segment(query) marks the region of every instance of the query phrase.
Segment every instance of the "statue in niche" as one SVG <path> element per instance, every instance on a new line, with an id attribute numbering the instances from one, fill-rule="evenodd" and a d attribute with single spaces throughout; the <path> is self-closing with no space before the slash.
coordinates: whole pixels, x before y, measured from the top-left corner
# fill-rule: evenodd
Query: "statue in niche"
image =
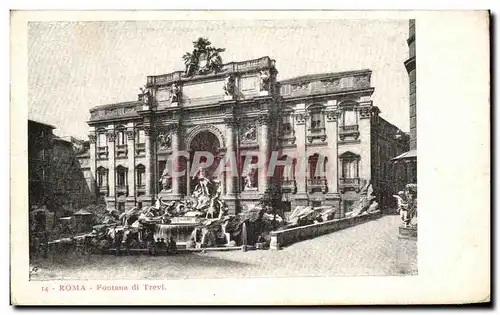
<path id="1" fill-rule="evenodd" d="M 200 167 L 196 172 L 193 177 L 194 180 L 195 178 L 198 182 L 195 188 L 195 193 L 197 193 L 197 195 L 204 196 L 210 196 L 208 186 L 210 184 L 210 180 L 206 177 L 204 169 Z"/>
<path id="2" fill-rule="evenodd" d="M 167 192 L 172 190 L 172 177 L 169 173 L 166 167 L 160 178 L 160 183 L 162 187 L 162 191 L 163 191 Z"/>
<path id="3" fill-rule="evenodd" d="M 257 173 L 256 169 L 253 168 L 249 170 L 247 174 L 244 178 L 244 191 L 256 190 L 257 188 Z"/>
<path id="4" fill-rule="evenodd" d="M 166 149 L 171 148 L 171 135 L 168 133 L 163 133 L 163 132 L 159 134 L 158 139 L 159 147 L 162 149 Z"/>
<path id="5" fill-rule="evenodd" d="M 170 89 L 170 101 L 171 103 L 175 103 L 179 101 L 180 95 L 180 89 L 177 83 L 173 83 Z"/>
<path id="6" fill-rule="evenodd" d="M 235 80 L 233 76 L 231 75 L 225 78 L 223 89 L 226 96 L 234 96 L 235 90 Z"/>
<path id="7" fill-rule="evenodd" d="M 263 70 L 259 72 L 260 86 L 260 91 L 269 91 L 270 87 L 270 81 L 271 77 L 270 72 L 269 70 Z"/>
<path id="8" fill-rule="evenodd" d="M 251 142 L 256 140 L 257 136 L 256 125 L 254 124 L 248 124 L 250 125 L 246 125 L 243 133 L 241 137 L 243 142 Z"/>

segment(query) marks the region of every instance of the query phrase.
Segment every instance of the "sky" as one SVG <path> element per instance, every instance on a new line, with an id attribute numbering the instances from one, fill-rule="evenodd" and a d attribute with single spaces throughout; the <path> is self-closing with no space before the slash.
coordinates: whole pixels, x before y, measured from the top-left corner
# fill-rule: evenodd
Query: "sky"
<path id="1" fill-rule="evenodd" d="M 408 76 L 403 63 L 408 57 L 408 20 L 251 20 L 189 21 L 54 22 L 30 22 L 28 26 L 28 78 L 29 118 L 56 126 L 55 134 L 62 136 L 73 136 L 87 140 L 89 111 L 93 106 L 136 100 L 139 88 L 146 83 L 146 76 L 168 73 L 184 69 L 182 55 L 193 50 L 192 42 L 199 37 L 207 37 L 214 46 L 227 49 L 222 55 L 224 63 L 254 59 L 265 56 L 275 59 L 278 72 L 278 80 L 309 74 L 366 69 L 372 69 L 373 104 L 381 109 L 381 116 L 405 131 L 409 130 L 409 97 Z"/>

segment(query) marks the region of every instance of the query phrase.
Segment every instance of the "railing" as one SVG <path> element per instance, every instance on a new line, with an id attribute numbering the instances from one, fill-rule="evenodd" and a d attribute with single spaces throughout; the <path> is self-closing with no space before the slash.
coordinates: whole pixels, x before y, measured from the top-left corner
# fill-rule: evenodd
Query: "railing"
<path id="1" fill-rule="evenodd" d="M 127 194 L 128 192 L 128 185 L 117 185 L 116 188 L 116 192 L 121 193 Z"/>
<path id="2" fill-rule="evenodd" d="M 135 150 L 136 148 L 136 155 L 145 155 L 145 143 L 136 143 Z"/>
<path id="3" fill-rule="evenodd" d="M 340 126 L 340 133 L 346 133 L 357 132 L 359 130 L 359 126 L 357 125 L 350 125 L 346 126 Z"/>
<path id="4" fill-rule="evenodd" d="M 116 153 L 115 153 L 117 157 L 124 156 L 128 155 L 127 154 L 127 145 L 125 144 L 123 145 L 117 145 L 116 148 Z"/>
<path id="5" fill-rule="evenodd" d="M 324 134 L 326 129 L 324 128 L 326 127 L 319 127 L 315 128 L 309 128 L 309 132 L 312 134 Z"/>
<path id="6" fill-rule="evenodd" d="M 102 147 L 98 147 L 97 150 L 98 153 L 107 153 L 108 151 L 108 147 L 106 146 L 100 146 Z"/>
<path id="7" fill-rule="evenodd" d="M 98 186 L 98 190 L 100 194 L 101 193 L 107 194 L 109 191 L 109 186 L 107 185 L 100 185 L 102 186 Z"/>
<path id="8" fill-rule="evenodd" d="M 359 126 L 357 125 L 350 125 L 346 126 L 340 126 L 339 131 L 339 136 L 340 140 L 344 140 L 346 136 L 353 136 L 356 140 L 359 136 Z"/>
<path id="9" fill-rule="evenodd" d="M 326 192 L 327 186 L 327 179 L 323 177 L 319 178 L 314 178 L 308 179 L 307 184 L 308 182 L 308 189 L 311 191 L 316 189 L 320 189 L 322 192 Z"/>
<path id="10" fill-rule="evenodd" d="M 281 182 L 281 187 L 282 191 L 295 192 L 297 188 L 296 187 L 296 180 L 292 179 L 283 179 Z"/>
<path id="11" fill-rule="evenodd" d="M 136 190 L 139 191 L 145 191 L 145 185 L 143 184 L 139 184 L 137 185 L 136 186 Z"/>
<path id="12" fill-rule="evenodd" d="M 339 178 L 339 186 L 340 190 L 344 191 L 347 190 L 354 190 L 358 191 L 360 187 L 360 178 L 356 178 L 358 177 L 354 178 Z"/>

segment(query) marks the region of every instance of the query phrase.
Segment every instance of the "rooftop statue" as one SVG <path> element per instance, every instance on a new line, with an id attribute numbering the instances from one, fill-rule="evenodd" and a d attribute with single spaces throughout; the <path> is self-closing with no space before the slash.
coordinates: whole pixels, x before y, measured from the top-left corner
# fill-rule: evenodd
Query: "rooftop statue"
<path id="1" fill-rule="evenodd" d="M 217 48 L 213 47 L 208 39 L 199 37 L 197 41 L 193 42 L 194 50 L 193 48 L 192 54 L 188 52 L 184 54 L 183 59 L 186 66 L 185 72 L 185 76 L 192 76 L 196 74 L 206 74 L 212 72 L 218 72 L 222 65 L 222 59 L 220 53 L 226 50 L 222 48 Z"/>

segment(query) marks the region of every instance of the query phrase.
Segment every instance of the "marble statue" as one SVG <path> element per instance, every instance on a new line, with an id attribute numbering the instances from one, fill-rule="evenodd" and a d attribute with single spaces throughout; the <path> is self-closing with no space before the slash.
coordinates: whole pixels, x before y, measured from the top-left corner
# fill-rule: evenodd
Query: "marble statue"
<path id="1" fill-rule="evenodd" d="M 170 90 L 170 102 L 173 103 L 177 102 L 179 101 L 180 93 L 180 89 L 177 83 L 173 83 Z"/>
<path id="2" fill-rule="evenodd" d="M 260 91 L 269 91 L 270 80 L 271 76 L 270 75 L 269 70 L 263 70 L 259 72 L 260 86 Z"/>
<path id="3" fill-rule="evenodd" d="M 165 169 L 162 174 L 160 178 L 160 182 L 162 186 L 162 191 L 170 191 L 172 188 L 172 178 L 170 174 L 168 173 L 167 169 Z"/>
<path id="4" fill-rule="evenodd" d="M 230 75 L 231 76 L 227 76 L 224 81 L 224 87 L 223 85 L 224 92 L 226 96 L 234 96 L 235 88 L 235 86 L 234 77 Z"/>
<path id="5" fill-rule="evenodd" d="M 204 169 L 200 167 L 196 172 L 193 177 L 193 179 L 197 179 L 198 182 L 195 188 L 195 192 L 197 191 L 202 194 L 201 195 L 205 196 L 209 196 L 209 195 L 208 185 L 210 184 L 210 180 L 206 177 Z"/>

